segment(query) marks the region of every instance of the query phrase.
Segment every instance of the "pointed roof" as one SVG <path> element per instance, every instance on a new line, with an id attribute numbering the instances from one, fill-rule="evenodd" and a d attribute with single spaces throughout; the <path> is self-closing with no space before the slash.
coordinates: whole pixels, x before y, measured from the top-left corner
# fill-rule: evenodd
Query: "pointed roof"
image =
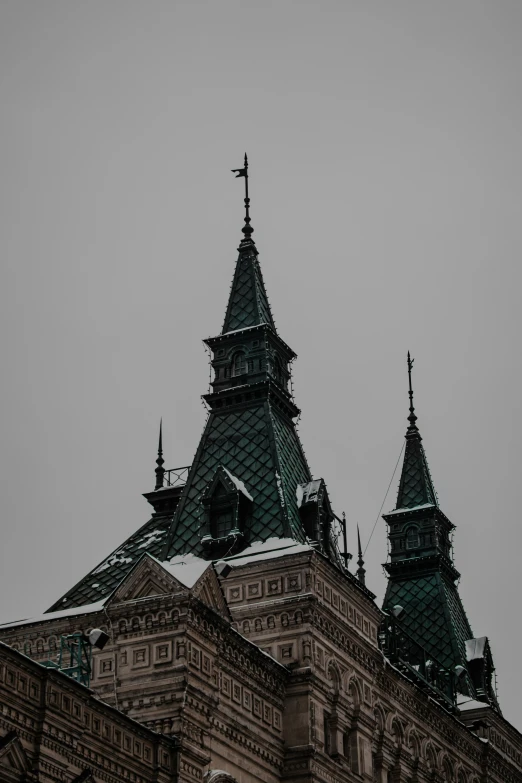
<path id="1" fill-rule="evenodd" d="M 417 418 L 413 404 L 413 395 L 411 373 L 414 360 L 410 356 L 408 351 L 408 359 L 409 395 L 410 403 L 408 420 L 409 424 L 406 434 L 406 444 L 404 460 L 397 498 L 396 509 L 411 508 L 426 504 L 438 506 L 438 502 L 428 466 L 427 460 L 422 443 L 422 439 L 416 423 Z"/>
<path id="2" fill-rule="evenodd" d="M 258 254 L 253 240 L 249 239 L 241 242 L 223 327 L 222 334 L 262 324 L 267 324 L 276 330 L 267 296 L 259 263 L 257 258 Z"/>
<path id="3" fill-rule="evenodd" d="M 244 167 L 233 171 L 239 177 L 244 178 L 245 184 L 245 224 L 242 230 L 244 237 L 239 246 L 239 255 L 231 288 L 222 334 L 263 324 L 267 324 L 275 330 L 274 324 L 259 264 L 257 260 L 257 250 L 251 236 L 254 230 L 250 223 L 250 200 L 248 190 L 248 159 L 245 152 Z"/>

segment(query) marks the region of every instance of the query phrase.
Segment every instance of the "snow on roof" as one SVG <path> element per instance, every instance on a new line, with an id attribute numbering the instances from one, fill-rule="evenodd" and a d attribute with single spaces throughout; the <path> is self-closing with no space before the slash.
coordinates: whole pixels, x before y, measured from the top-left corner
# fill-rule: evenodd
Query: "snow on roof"
<path id="1" fill-rule="evenodd" d="M 108 597 L 105 598 L 97 602 L 77 607 L 71 607 L 65 610 L 44 613 L 38 616 L 17 621 L 0 624 L 0 627 L 11 627 L 34 623 L 42 622 L 50 620 L 54 621 L 60 619 L 102 611 Z"/>
<path id="2" fill-rule="evenodd" d="M 222 337 L 226 335 L 228 336 L 229 335 L 249 330 L 257 328 L 260 326 L 269 326 L 271 325 L 266 322 L 261 322 L 263 323 L 256 324 L 252 326 L 249 326 L 234 330 L 229 331 L 218 336 Z"/>
<path id="3" fill-rule="evenodd" d="M 464 711 L 480 709 L 490 708 L 490 705 L 484 702 L 478 701 L 473 699 L 466 695 L 462 694 L 457 694 L 457 705 L 460 711 Z"/>
<path id="4" fill-rule="evenodd" d="M 138 546 L 139 549 L 147 549 L 152 543 L 156 543 L 163 536 L 167 533 L 167 529 L 156 529 L 144 535 L 142 541 Z"/>
<path id="5" fill-rule="evenodd" d="M 211 564 L 210 562 L 191 554 L 181 555 L 177 555 L 169 560 L 161 562 L 161 566 L 179 581 L 188 588 L 192 588 L 206 570 Z"/>
<path id="6" fill-rule="evenodd" d="M 313 547 L 309 544 L 301 544 L 290 538 L 282 539 L 275 537 L 262 541 L 258 541 L 253 543 L 239 554 L 226 558 L 224 558 L 230 566 L 235 567 L 248 563 L 268 560 L 290 554 L 296 554 L 307 551 L 313 551 Z"/>
<path id="7" fill-rule="evenodd" d="M 418 510 L 423 509 L 432 508 L 436 508 L 435 504 L 431 503 L 425 503 L 413 507 L 407 508 L 408 507 L 400 508 L 396 509 L 390 512 L 387 512 L 386 516 L 404 513 Z"/>
<path id="8" fill-rule="evenodd" d="M 484 658 L 485 646 L 487 641 L 487 637 L 482 637 L 466 640 L 465 644 L 466 650 L 466 658 L 468 662 L 473 660 L 480 659 Z"/>
<path id="9" fill-rule="evenodd" d="M 235 476 L 226 468 L 222 466 L 224 470 L 239 491 L 243 493 L 249 500 L 253 502 L 253 498 L 246 488 L 244 482 L 239 479 Z"/>
<path id="10" fill-rule="evenodd" d="M 321 478 L 307 483 L 297 485 L 296 492 L 297 503 L 298 507 L 306 503 L 317 501 L 317 496 L 322 482 Z"/>
<path id="11" fill-rule="evenodd" d="M 133 557 L 126 557 L 124 553 L 124 545 L 121 548 L 107 558 L 101 565 L 94 569 L 91 573 L 93 574 L 97 574 L 107 569 L 114 565 L 129 563 L 133 561 Z"/>

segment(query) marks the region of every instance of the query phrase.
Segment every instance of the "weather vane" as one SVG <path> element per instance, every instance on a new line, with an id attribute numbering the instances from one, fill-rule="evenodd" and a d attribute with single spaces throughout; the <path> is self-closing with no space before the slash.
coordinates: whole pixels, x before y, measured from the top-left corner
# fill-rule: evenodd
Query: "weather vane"
<path id="1" fill-rule="evenodd" d="M 409 393 L 408 391 L 410 403 L 409 409 L 410 413 L 408 419 L 410 422 L 409 431 L 418 430 L 415 423 L 417 418 L 414 411 L 413 399 L 412 376 L 412 369 L 414 361 L 415 360 L 411 358 L 409 350 L 407 356 L 408 371 Z"/>
<path id="2" fill-rule="evenodd" d="M 244 161 L 244 167 L 236 170 L 231 170 L 233 174 L 236 173 L 236 178 L 245 177 L 245 197 L 244 201 L 245 205 L 245 224 L 242 230 L 245 236 L 245 240 L 249 240 L 254 230 L 250 225 L 249 205 L 250 201 L 248 191 L 248 160 L 247 155 L 245 152 Z"/>

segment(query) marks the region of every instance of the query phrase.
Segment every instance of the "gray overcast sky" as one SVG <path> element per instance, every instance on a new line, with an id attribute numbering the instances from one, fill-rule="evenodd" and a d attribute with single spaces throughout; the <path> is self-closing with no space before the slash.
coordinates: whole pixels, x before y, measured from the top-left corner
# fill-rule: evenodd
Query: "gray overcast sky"
<path id="1" fill-rule="evenodd" d="M 497 668 L 500 700 L 506 716 L 522 729 L 519 494 L 520 471 L 520 324 L 522 4 L 517 0 L 261 2 L 136 0 L 4 0 L 0 4 L 0 208 L 2 384 L 0 621 L 29 616 L 47 607 L 149 517 L 142 493 L 153 488 L 158 421 L 163 415 L 167 468 L 191 462 L 206 417 L 199 396 L 208 389 L 208 364 L 200 339 L 220 332 L 242 224 L 242 185 L 230 173 L 249 151 L 254 234 L 279 333 L 300 355 L 294 366 L 296 400 L 303 410 L 300 432 L 314 475 L 326 478 L 336 511 L 346 510 L 354 550 L 356 521 L 367 542 L 399 453 L 407 422 L 406 350 L 412 350 L 419 424 L 442 508 L 456 525 L 455 559 L 462 576 L 460 589 L 475 635 L 490 635 Z M 386 558 L 385 524 L 380 520 L 367 552 L 368 584 L 382 599 L 385 583 L 380 565 Z M 397 475 L 384 510 L 395 505 Z"/>

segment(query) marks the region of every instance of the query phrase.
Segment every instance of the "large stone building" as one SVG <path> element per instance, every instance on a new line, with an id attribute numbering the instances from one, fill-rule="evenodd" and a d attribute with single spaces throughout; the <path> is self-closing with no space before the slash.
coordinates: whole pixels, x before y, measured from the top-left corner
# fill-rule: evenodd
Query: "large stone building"
<path id="1" fill-rule="evenodd" d="M 349 557 L 342 543 L 344 522 L 333 511 L 324 480 L 312 477 L 294 423 L 299 412 L 289 388 L 291 362 L 296 355 L 277 333 L 268 301 L 250 225 L 247 190 L 245 224 L 222 332 L 207 340 L 214 372 L 211 392 L 205 396 L 210 413 L 191 467 L 165 471 L 160 431 L 155 488 L 144 496 L 153 508 L 151 519 L 41 616 L 0 628 L 2 668 L 0 683 L 10 682 L 8 670 L 28 670 L 43 692 L 57 676 L 63 690 L 65 675 L 34 664 L 56 661 L 61 637 L 98 626 L 109 634 L 108 645 L 94 652 L 90 688 L 110 716 L 106 755 L 128 754 L 128 762 L 110 765 L 95 751 L 88 765 L 93 781 L 164 780 L 167 767 L 143 771 L 143 756 L 134 759 L 134 746 L 144 747 L 145 739 L 122 746 L 125 721 L 142 725 L 150 751 L 173 737 L 176 759 L 171 776 L 187 783 L 238 781 L 244 783 L 375 781 L 382 783 L 421 783 L 432 781 L 516 783 L 522 780 L 522 736 L 503 717 L 492 685 L 493 663 L 487 638 L 474 638 L 457 590 L 450 535 L 454 526 L 439 507 L 414 413 L 410 363 L 410 413 L 396 509 L 385 516 L 390 538 L 389 584 L 382 610 L 366 585 L 361 552 L 355 574 L 348 569 Z M 47 753 L 37 752 L 20 703 L 31 697 L 14 686 L 5 690 L 0 713 L 0 780 L 25 780 L 22 767 L 3 776 L 2 742 L 16 742 L 36 780 L 70 782 L 78 778 L 78 764 L 69 754 L 60 766 L 44 765 Z M 73 721 L 63 706 L 38 724 L 38 747 L 52 748 L 67 741 L 54 728 Z M 94 699 L 87 689 L 75 682 L 82 704 Z"/>

